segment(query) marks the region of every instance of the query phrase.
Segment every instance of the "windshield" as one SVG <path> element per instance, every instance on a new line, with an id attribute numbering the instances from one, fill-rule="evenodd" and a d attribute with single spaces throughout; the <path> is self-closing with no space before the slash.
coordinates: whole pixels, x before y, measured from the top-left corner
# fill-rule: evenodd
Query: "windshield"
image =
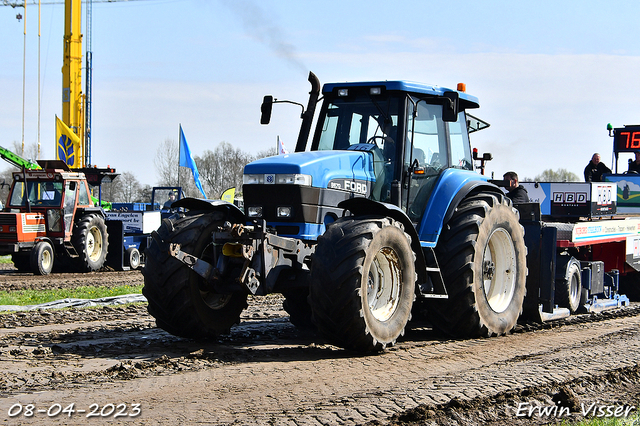
<path id="1" fill-rule="evenodd" d="M 60 206 L 62 195 L 62 182 L 46 181 L 27 181 L 27 192 L 29 203 L 32 207 L 37 207 L 42 206 L 47 207 Z M 24 182 L 16 181 L 14 187 L 10 201 L 10 205 L 15 207 L 26 206 L 25 187 Z"/>
<path id="2" fill-rule="evenodd" d="M 329 103 L 326 108 L 326 113 L 316 150 L 344 150 L 355 144 L 367 143 L 374 144 L 383 151 L 385 160 L 390 161 L 395 153 L 400 99 L 393 97 L 375 99 L 365 94 L 351 98 L 338 98 Z"/>

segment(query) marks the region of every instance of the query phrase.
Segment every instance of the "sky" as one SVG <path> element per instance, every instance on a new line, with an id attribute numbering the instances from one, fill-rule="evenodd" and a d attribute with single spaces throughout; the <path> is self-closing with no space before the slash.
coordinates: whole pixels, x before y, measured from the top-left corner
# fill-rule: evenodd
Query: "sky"
<path id="1" fill-rule="evenodd" d="M 142 184 L 157 185 L 154 159 L 161 143 L 169 138 L 177 143 L 180 123 L 194 157 L 225 142 L 250 153 L 276 147 L 277 136 L 293 151 L 300 123 L 300 107 L 286 104 L 275 105 L 271 125 L 260 125 L 260 105 L 265 94 L 306 104 L 309 90 L 308 73 L 312 70 L 322 83 L 346 81 L 407 80 L 454 88 L 458 82 L 466 83 L 468 93 L 479 98 L 481 108 L 471 112 L 492 125 L 471 135 L 472 146 L 494 155 L 486 170 L 497 178 L 510 169 L 529 179 L 547 169 L 566 169 L 580 176 L 594 152 L 599 152 L 607 165 L 612 166 L 612 142 L 605 127 L 640 124 L 640 1 L 618 1 L 444 1 L 408 0 L 402 2 L 314 0 L 129 0 L 93 4 L 91 35 L 93 66 L 92 163 L 99 167 L 114 166 L 118 172 L 132 172 Z M 27 5 L 27 36 L 16 14 L 25 10 L 0 5 L 0 145 L 11 149 L 13 142 L 22 142 L 23 110 L 25 144 L 38 141 L 38 44 L 40 48 L 40 126 L 41 158 L 55 158 L 55 115 L 61 116 L 64 4 L 41 7 L 41 32 L 38 38 L 38 6 Z M 618 164 L 626 171 L 626 158 Z M 26 69 L 23 89 L 23 57 Z"/>

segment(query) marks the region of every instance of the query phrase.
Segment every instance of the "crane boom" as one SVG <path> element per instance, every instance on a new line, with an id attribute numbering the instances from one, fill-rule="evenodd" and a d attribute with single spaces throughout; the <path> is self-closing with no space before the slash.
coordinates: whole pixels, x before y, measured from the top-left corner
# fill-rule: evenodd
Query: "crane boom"
<path id="1" fill-rule="evenodd" d="M 62 105 L 62 121 L 75 133 L 79 136 L 81 141 L 84 141 L 83 99 L 82 88 L 82 45 L 81 22 L 81 0 L 65 0 L 65 22 L 64 45 L 64 57 L 62 70 L 63 78 Z M 84 152 L 75 153 L 78 168 L 84 167 Z"/>
<path id="2" fill-rule="evenodd" d="M 32 169 L 42 169 L 39 165 L 21 157 L 18 155 L 0 146 L 0 157 L 11 164 L 19 168 Z"/>

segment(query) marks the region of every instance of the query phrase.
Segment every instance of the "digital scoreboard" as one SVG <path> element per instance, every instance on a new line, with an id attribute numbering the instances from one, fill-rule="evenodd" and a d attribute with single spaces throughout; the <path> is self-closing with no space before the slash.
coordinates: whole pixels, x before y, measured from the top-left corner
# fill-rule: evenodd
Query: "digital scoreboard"
<path id="1" fill-rule="evenodd" d="M 618 128 L 614 129 L 614 152 L 629 152 L 640 151 L 640 125 L 635 125 L 633 126 L 626 126 L 623 128 Z"/>

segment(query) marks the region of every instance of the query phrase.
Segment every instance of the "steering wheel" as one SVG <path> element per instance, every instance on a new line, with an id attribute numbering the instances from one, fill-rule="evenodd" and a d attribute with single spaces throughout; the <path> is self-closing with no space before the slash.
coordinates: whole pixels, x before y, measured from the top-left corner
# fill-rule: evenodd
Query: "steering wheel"
<path id="1" fill-rule="evenodd" d="M 376 143 L 376 139 L 380 139 L 382 142 L 383 145 L 386 138 L 387 137 L 383 136 L 377 135 L 379 136 L 374 136 L 370 137 L 367 141 L 368 144 L 374 144 L 379 147 L 380 146 Z"/>

